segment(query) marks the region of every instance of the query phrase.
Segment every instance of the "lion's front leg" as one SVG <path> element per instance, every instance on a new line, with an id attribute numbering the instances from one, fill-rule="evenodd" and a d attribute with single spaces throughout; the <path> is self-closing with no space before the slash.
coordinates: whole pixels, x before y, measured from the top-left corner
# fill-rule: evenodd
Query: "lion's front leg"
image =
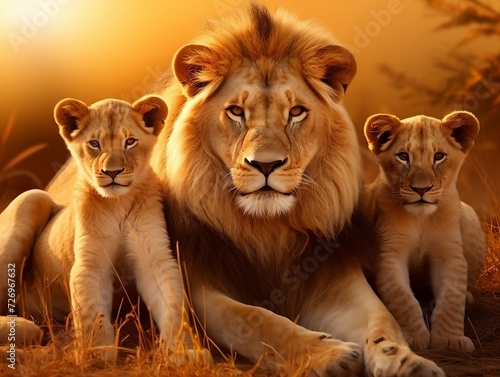
<path id="1" fill-rule="evenodd" d="M 0 266 L 2 279 L 0 279 L 0 314 L 4 314 L 7 307 L 8 283 L 7 275 L 8 269 L 15 270 L 13 281 L 18 289 L 20 288 L 20 283 L 19 279 L 22 275 L 24 262 L 29 256 L 37 237 L 53 215 L 57 212 L 58 208 L 51 198 L 46 192 L 39 190 L 30 190 L 18 196 L 0 215 Z"/>
<path id="2" fill-rule="evenodd" d="M 193 294 L 193 303 L 202 323 L 206 323 L 206 329 L 208 334 L 216 343 L 265 367 L 273 369 L 281 369 L 288 371 L 310 372 L 312 376 L 344 376 L 348 377 L 361 371 L 362 367 L 362 350 L 357 344 L 344 342 L 332 338 L 327 333 L 311 331 L 294 323 L 288 319 L 263 308 L 240 303 L 210 288 L 198 287 L 192 288 Z"/>
<path id="3" fill-rule="evenodd" d="M 330 333 L 336 338 L 364 345 L 365 375 L 379 377 L 415 377 L 444 376 L 444 372 L 433 362 L 417 355 L 411 351 L 395 319 L 374 293 L 360 270 L 352 270 L 341 277 L 336 278 L 341 284 L 330 286 L 325 295 L 319 302 L 311 304 L 302 323 L 309 328 Z"/>
<path id="4" fill-rule="evenodd" d="M 380 264 L 382 271 L 377 272 L 376 282 L 379 294 L 383 302 L 395 317 L 405 336 L 405 338 L 411 345 L 417 349 L 428 349 L 430 344 L 430 333 L 425 323 L 421 307 L 410 286 L 410 279 L 406 260 L 401 260 L 401 248 L 394 247 L 382 251 Z"/>
<path id="5" fill-rule="evenodd" d="M 115 356 L 115 351 L 108 347 L 114 345 L 115 341 L 114 329 L 110 319 L 112 306 L 113 280 L 112 256 L 109 252 L 113 246 L 94 242 L 93 237 L 77 235 L 75 243 L 75 261 L 70 273 L 70 283 L 71 303 L 74 322 L 75 333 L 77 340 L 84 348 L 105 346 L 103 350 L 97 350 L 105 359 L 112 360 Z"/>
<path id="6" fill-rule="evenodd" d="M 434 260 L 432 268 L 432 285 L 436 300 L 436 305 L 432 313 L 431 324 L 431 346 L 435 348 L 445 348 L 460 349 L 469 352 L 474 351 L 474 345 L 470 338 L 464 335 L 464 324 L 465 308 L 467 293 L 467 263 L 458 246 L 450 244 L 441 246 L 446 250 L 455 250 L 454 256 L 448 256 Z"/>
<path id="7" fill-rule="evenodd" d="M 169 348 L 172 349 L 179 344 L 179 337 L 185 336 L 181 332 L 183 320 L 183 312 L 183 285 L 179 266 L 173 257 L 161 208 L 149 208 L 147 212 L 147 219 L 135 218 L 133 226 L 130 230 L 126 244 L 130 259 L 134 262 L 138 291 L 146 304 L 149 308 L 160 331 L 160 339 L 166 342 Z"/>

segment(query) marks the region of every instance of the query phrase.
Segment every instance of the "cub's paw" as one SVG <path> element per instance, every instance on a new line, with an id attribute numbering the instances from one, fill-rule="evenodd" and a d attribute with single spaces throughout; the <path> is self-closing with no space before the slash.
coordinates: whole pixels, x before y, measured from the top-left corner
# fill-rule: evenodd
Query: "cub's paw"
<path id="1" fill-rule="evenodd" d="M 415 333 L 409 334 L 406 333 L 404 334 L 407 341 L 411 346 L 418 350 L 424 350 L 429 348 L 431 340 L 431 336 L 429 331 L 426 329 Z"/>
<path id="2" fill-rule="evenodd" d="M 15 342 L 19 345 L 29 345 L 40 344 L 44 332 L 33 322 L 21 317 L 8 317 L 0 316 L 0 344 L 9 344 L 13 341 L 9 341 L 10 335 L 15 334 Z"/>
<path id="3" fill-rule="evenodd" d="M 76 348 L 75 357 L 75 361 L 77 365 L 83 365 L 99 367 L 104 367 L 109 364 L 113 364 L 117 362 L 118 356 L 118 351 L 117 347 L 113 346 L 97 346 L 87 347 L 80 345 L 82 344 L 75 343 Z"/>
<path id="4" fill-rule="evenodd" d="M 384 340 L 378 343 L 368 344 L 365 348 L 365 375 L 372 377 L 445 377 L 444 372 L 432 361 L 419 356 L 414 353 L 406 346 L 400 345 L 394 342 Z"/>
<path id="5" fill-rule="evenodd" d="M 362 349 L 357 343 L 344 342 L 329 338 L 324 334 L 314 348 L 308 352 L 308 358 L 310 358 L 310 371 L 309 376 L 313 377 L 328 377 L 332 376 L 347 377 L 361 373 L 363 368 L 363 360 Z"/>
<path id="6" fill-rule="evenodd" d="M 214 363 L 213 359 L 210 353 L 207 349 L 202 348 L 198 349 L 190 349 L 172 352 L 168 358 L 170 362 L 177 366 L 181 366 L 189 364 L 206 365 L 213 365 Z"/>
<path id="7" fill-rule="evenodd" d="M 475 349 L 474 345 L 470 338 L 463 336 L 451 336 L 453 337 L 440 336 L 432 334 L 431 339 L 431 348 L 447 348 L 465 351 L 466 352 L 473 352 Z"/>

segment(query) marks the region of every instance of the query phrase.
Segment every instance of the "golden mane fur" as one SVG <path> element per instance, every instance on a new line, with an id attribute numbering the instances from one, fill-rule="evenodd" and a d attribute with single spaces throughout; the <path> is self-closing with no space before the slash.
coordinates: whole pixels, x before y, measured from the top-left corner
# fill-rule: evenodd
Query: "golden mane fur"
<path id="1" fill-rule="evenodd" d="M 321 236 L 334 237 L 349 222 L 357 203 L 361 185 L 360 157 L 354 128 L 341 102 L 344 90 L 356 71 L 354 60 L 331 35 L 311 22 L 302 22 L 282 11 L 272 16 L 263 8 L 253 5 L 249 10 L 230 19 L 209 21 L 203 34 L 196 39 L 186 57 L 175 57 L 174 64 L 182 58 L 194 73 L 186 85 L 181 85 L 182 78 L 170 78 L 163 93 L 170 110 L 165 129 L 161 135 L 153 161 L 153 166 L 159 176 L 169 184 L 167 188 L 181 207 L 187 206 L 197 218 L 230 240 L 240 249 L 248 254 L 266 259 L 270 256 L 292 251 L 299 253 L 307 243 L 309 233 Z M 234 195 L 228 187 L 228 170 L 206 145 L 207 130 L 218 130 L 219 111 L 211 103 L 224 81 L 231 78 L 234 72 L 247 61 L 253 61 L 266 83 L 276 68 L 285 65 L 294 70 L 314 93 L 322 107 L 314 110 L 321 114 L 315 119 L 320 137 L 316 154 L 305 169 L 311 183 L 302 185 L 296 190 L 297 200 L 293 209 L 281 216 L 258 218 L 246 215 L 234 204 Z M 332 67 L 328 65 L 334 53 L 337 66 Z"/>

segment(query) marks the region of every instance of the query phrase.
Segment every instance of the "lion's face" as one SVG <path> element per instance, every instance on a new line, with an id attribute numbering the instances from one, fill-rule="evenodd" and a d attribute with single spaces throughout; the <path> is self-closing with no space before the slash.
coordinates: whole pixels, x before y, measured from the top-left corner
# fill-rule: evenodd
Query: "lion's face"
<path id="1" fill-rule="evenodd" d="M 166 183 L 169 195 L 195 216 L 227 236 L 244 248 L 265 252 L 273 242 L 275 249 L 286 250 L 294 241 L 295 233 L 310 231 L 323 235 L 334 235 L 350 218 L 358 200 L 361 184 L 361 170 L 359 148 L 354 127 L 342 103 L 346 88 L 357 72 L 354 56 L 339 44 L 332 36 L 307 22 L 301 22 L 286 14 L 271 15 L 266 12 L 259 12 L 250 17 L 246 14 L 228 20 L 214 21 L 196 43 L 183 46 L 173 58 L 173 77 L 163 94 L 171 110 L 166 129 L 155 152 L 153 165 L 157 173 Z"/>
<path id="2" fill-rule="evenodd" d="M 370 148 L 376 156 L 385 179 L 397 201 L 401 203 L 408 212 L 430 214 L 436 210 L 439 202 L 455 185 L 458 173 L 468 151 L 472 147 L 479 128 L 479 123 L 473 115 L 467 112 L 453 112 L 441 120 L 424 116 L 417 116 L 402 120 L 390 115 L 378 114 L 369 118 L 365 125 L 365 134 L 370 144 Z"/>
<path id="3" fill-rule="evenodd" d="M 55 118 L 60 128 L 60 132 L 79 168 L 79 174 L 83 175 L 89 184 L 102 196 L 108 198 L 116 197 L 127 194 L 136 181 L 140 181 L 149 168 L 149 161 L 153 146 L 156 140 L 156 136 L 160 132 L 167 114 L 167 106 L 161 98 L 154 96 L 148 96 L 131 105 L 121 100 L 106 100 L 98 102 L 89 107 L 80 101 L 72 99 L 64 99 L 55 106 Z"/>
<path id="4" fill-rule="evenodd" d="M 261 68 L 250 62 L 245 62 L 223 83 L 216 97 L 207 101 L 205 105 L 213 109 L 212 116 L 216 124 L 203 130 L 205 147 L 220 161 L 227 173 L 227 188 L 232 191 L 236 203 L 245 214 L 257 216 L 275 216 L 289 212 L 296 202 L 298 189 L 303 185 L 312 184 L 312 180 L 308 177 L 307 168 L 313 157 L 317 156 L 321 138 L 326 138 L 320 114 L 328 113 L 326 104 L 319 99 L 295 70 L 288 66 L 277 67 L 271 71 L 268 77 L 263 77 Z"/>

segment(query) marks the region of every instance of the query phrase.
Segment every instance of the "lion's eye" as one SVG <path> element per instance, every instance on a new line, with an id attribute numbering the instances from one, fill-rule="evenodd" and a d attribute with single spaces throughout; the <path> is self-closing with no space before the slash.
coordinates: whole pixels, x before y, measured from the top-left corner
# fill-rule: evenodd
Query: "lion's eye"
<path id="1" fill-rule="evenodd" d="M 402 163 L 406 165 L 409 161 L 410 160 L 409 155 L 407 152 L 401 152 L 397 154 L 396 153 L 396 158 Z"/>
<path id="2" fill-rule="evenodd" d="M 439 163 L 445 160 L 446 158 L 446 154 L 441 152 L 436 152 L 434 156 L 434 163 Z"/>
<path id="3" fill-rule="evenodd" d="M 307 115 L 307 109 L 303 106 L 295 106 L 291 108 L 289 112 L 290 120 L 291 123 L 295 122 L 299 122 L 303 120 Z"/>
<path id="4" fill-rule="evenodd" d="M 234 105 L 227 108 L 226 109 L 226 113 L 230 119 L 231 119 L 237 122 L 241 122 L 244 117 L 245 114 L 244 109 L 239 106 Z"/>
<path id="5" fill-rule="evenodd" d="M 100 146 L 100 144 L 98 140 L 90 140 L 87 144 L 91 149 L 95 150 L 99 150 Z"/>
<path id="6" fill-rule="evenodd" d="M 138 140 L 134 138 L 128 138 L 125 142 L 125 147 L 126 149 L 130 149 L 131 148 L 137 144 Z"/>

